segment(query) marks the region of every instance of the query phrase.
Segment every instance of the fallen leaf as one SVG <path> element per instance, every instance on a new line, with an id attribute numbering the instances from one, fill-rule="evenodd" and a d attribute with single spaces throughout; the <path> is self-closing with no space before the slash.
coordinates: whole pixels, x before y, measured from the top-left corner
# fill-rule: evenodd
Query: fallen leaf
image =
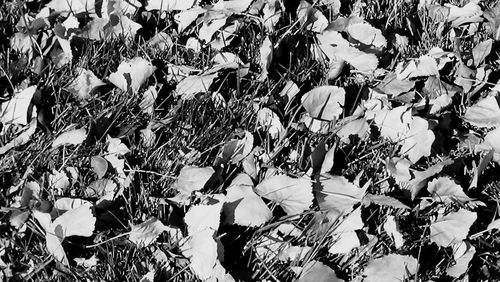
<path id="1" fill-rule="evenodd" d="M 100 86 L 105 85 L 105 84 L 102 80 L 98 79 L 92 71 L 81 68 L 77 68 L 77 72 L 78 74 L 76 78 L 66 87 L 67 91 L 75 95 L 78 99 L 83 100 L 89 99 L 91 96 L 91 92 L 95 89 Z"/>
<path id="2" fill-rule="evenodd" d="M 7 129 L 14 124 L 27 125 L 30 120 L 32 116 L 36 116 L 35 108 L 33 108 L 33 113 L 28 113 L 33 96 L 37 90 L 37 86 L 30 86 L 23 90 L 16 90 L 13 95 L 11 99 L 1 104 L 0 113 L 0 122 L 4 125 L 3 130 Z"/>
<path id="3" fill-rule="evenodd" d="M 0 147 L 0 156 L 4 154 L 10 150 L 23 145 L 27 143 L 31 140 L 31 136 L 35 133 L 37 126 L 37 119 L 33 118 L 28 128 L 23 131 L 18 135 L 11 140 L 6 144 L 4 146 Z"/>
<path id="4" fill-rule="evenodd" d="M 336 214 L 333 216 L 340 216 L 350 212 L 354 205 L 361 202 L 368 186 L 364 188 L 360 188 L 348 181 L 345 177 L 326 174 L 320 176 L 318 181 L 320 189 L 316 189 L 316 199 L 321 209 Z"/>
<path id="5" fill-rule="evenodd" d="M 147 60 L 143 58 L 139 57 L 135 57 L 135 58 L 121 62 L 116 72 L 110 74 L 109 79 L 110 82 L 120 89 L 124 91 L 130 91 L 134 94 L 137 93 L 143 83 L 152 75 L 156 68 Z"/>
<path id="6" fill-rule="evenodd" d="M 271 219 L 272 215 L 271 211 L 264 202 L 253 190 L 253 182 L 247 174 L 239 174 L 227 189 L 226 201 L 223 208 L 226 220 L 230 224 L 237 224 L 243 226 L 256 227 L 262 225 L 266 222 Z"/>
<path id="7" fill-rule="evenodd" d="M 409 130 L 406 134 L 406 136 L 403 140 L 401 150 L 402 154 L 407 156 L 409 160 L 413 163 L 418 162 L 422 157 L 431 155 L 431 148 L 433 143 L 435 139 L 435 136 L 432 130 L 430 130 L 430 126 L 428 121 L 420 117 L 414 116 L 411 121 L 410 125 Z"/>
<path id="8" fill-rule="evenodd" d="M 353 249 L 361 246 L 361 242 L 359 240 L 357 233 L 354 231 L 347 231 L 339 233 L 332 235 L 332 239 L 333 243 L 329 247 L 328 252 L 333 255 L 338 254 L 347 254 Z"/>
<path id="9" fill-rule="evenodd" d="M 429 192 L 432 196 L 434 200 L 446 203 L 450 203 L 457 202 L 461 204 L 464 204 L 472 200 L 464 193 L 463 188 L 459 185 L 450 177 L 445 176 L 443 177 L 439 177 L 428 183 L 428 188 L 427 188 Z"/>
<path id="10" fill-rule="evenodd" d="M 476 250 L 474 246 L 467 242 L 461 242 L 453 246 L 453 253 L 455 264 L 447 269 L 445 273 L 452 277 L 458 278 L 464 274 L 468 270 L 470 262 L 474 256 L 476 252 Z"/>
<path id="11" fill-rule="evenodd" d="M 364 270 L 363 275 L 367 277 L 362 281 L 371 282 L 377 282 L 381 281 L 392 282 L 392 281 L 396 282 L 403 281 L 411 276 L 416 273 L 417 269 L 418 263 L 416 259 L 410 256 L 399 255 L 395 254 L 390 254 L 370 261 Z"/>
<path id="12" fill-rule="evenodd" d="M 189 9 L 198 1 L 196 0 L 150 0 L 144 8 L 148 11 L 154 10 L 167 11 L 184 11 Z"/>
<path id="13" fill-rule="evenodd" d="M 375 204 L 381 206 L 391 207 L 396 209 L 400 209 L 407 210 L 411 208 L 404 204 L 400 201 L 392 197 L 384 195 L 376 195 L 367 193 L 363 199 L 362 204 L 365 206 L 372 204 Z"/>
<path id="14" fill-rule="evenodd" d="M 345 100 L 345 90 L 342 88 L 334 86 L 319 86 L 306 93 L 302 98 L 302 106 L 304 107 L 311 117 L 323 120 L 330 121 L 338 119 L 342 113 Z"/>
<path id="15" fill-rule="evenodd" d="M 218 75 L 217 72 L 213 74 L 208 74 L 197 76 L 189 76 L 184 79 L 176 86 L 175 95 L 183 100 L 192 100 L 196 94 L 208 92 L 209 89 L 213 81 Z"/>
<path id="16" fill-rule="evenodd" d="M 145 247 L 155 242 L 160 235 L 166 230 L 166 226 L 160 221 L 156 218 L 153 217 L 142 223 L 137 225 L 133 225 L 129 234 L 129 240 L 135 244 L 140 247 Z"/>
<path id="17" fill-rule="evenodd" d="M 312 260 L 303 266 L 300 276 L 297 282 L 309 282 L 320 281 L 339 282 L 343 282 L 344 280 L 338 278 L 335 272 L 331 268 L 320 262 L 315 260 Z"/>
<path id="18" fill-rule="evenodd" d="M 259 64 L 261 69 L 261 73 L 260 73 L 258 78 L 259 80 L 263 80 L 267 78 L 268 74 L 268 70 L 271 64 L 271 62 L 273 58 L 273 45 L 268 36 L 263 40 L 263 41 L 260 47 L 260 57 Z"/>
<path id="19" fill-rule="evenodd" d="M 482 99 L 475 104 L 470 107 L 468 107 L 463 118 L 466 121 L 473 125 L 481 128 L 488 127 L 495 127 L 500 125 L 500 108 L 495 97 L 493 96 L 489 96 Z"/>
<path id="20" fill-rule="evenodd" d="M 108 169 L 108 164 L 107 160 L 102 157 L 98 156 L 92 156 L 91 159 L 91 167 L 94 173 L 97 175 L 98 179 L 102 179 L 106 173 Z"/>
<path id="21" fill-rule="evenodd" d="M 262 197 L 278 203 L 288 215 L 294 215 L 302 212 L 308 209 L 312 203 L 313 198 L 311 181 L 304 178 L 292 178 L 286 175 L 276 175 L 265 179 L 255 187 L 255 192 Z"/>
<path id="22" fill-rule="evenodd" d="M 381 136 L 389 139 L 394 142 L 400 141 L 400 139 L 406 135 L 410 127 L 412 121 L 411 110 L 409 110 L 407 106 L 400 106 L 391 110 L 387 110 L 383 109 L 375 112 L 375 116 L 374 120 L 375 124 L 379 127 Z"/>
<path id="23" fill-rule="evenodd" d="M 396 248 L 397 249 L 401 248 L 404 244 L 404 241 L 403 236 L 400 231 L 394 216 L 387 216 L 386 221 L 383 226 L 385 232 L 392 238 Z"/>
<path id="24" fill-rule="evenodd" d="M 462 242 L 466 238 L 469 231 L 470 226 L 474 223 L 477 218 L 477 214 L 473 212 L 464 209 L 460 209 L 456 212 L 452 212 L 447 215 L 442 217 L 431 223 L 430 228 L 430 240 L 436 244 L 441 247 L 447 247 L 453 244 Z"/>
<path id="25" fill-rule="evenodd" d="M 320 11 L 316 9 L 310 4 L 306 0 L 302 0 L 299 5 L 297 9 L 297 18 L 301 26 L 305 28 L 306 30 L 318 33 L 322 32 L 328 25 L 328 20 Z"/>
<path id="26" fill-rule="evenodd" d="M 181 193 L 189 195 L 194 191 L 198 191 L 202 189 L 215 172 L 212 167 L 204 167 L 202 168 L 194 166 L 184 166 L 181 170 L 176 180 L 172 185 L 172 187 Z"/>
<path id="27" fill-rule="evenodd" d="M 472 50 L 472 51 L 474 66 L 478 67 L 485 59 L 490 53 L 492 48 L 493 43 L 493 39 L 488 39 L 486 40 L 481 42 L 475 46 Z"/>
<path id="28" fill-rule="evenodd" d="M 358 23 L 350 24 L 347 28 L 347 32 L 351 38 L 360 43 L 373 48 L 379 51 L 383 50 L 387 46 L 387 42 L 381 31 L 378 29 L 365 22 Z"/>
<path id="29" fill-rule="evenodd" d="M 210 230 L 214 234 L 218 230 L 220 223 L 221 213 L 225 198 L 225 196 L 220 194 L 214 194 L 207 198 L 207 203 L 197 205 L 193 206 L 189 209 L 185 215 L 184 220 L 187 227 L 188 234 L 191 235 L 195 234 L 204 230 Z"/>
<path id="30" fill-rule="evenodd" d="M 96 218 L 94 216 L 92 212 L 92 207 L 88 205 L 84 205 L 68 211 L 51 222 L 49 214 L 36 211 L 33 211 L 33 215 L 44 229 L 46 233 L 45 237 L 47 250 L 60 262 L 66 265 L 69 265 L 69 263 L 64 250 L 61 244 L 65 238 L 72 236 L 79 236 L 88 237 L 92 235 L 95 227 Z"/>
<path id="31" fill-rule="evenodd" d="M 285 129 L 282 124 L 277 114 L 272 111 L 271 109 L 267 108 L 261 108 L 257 113 L 257 122 L 260 126 L 265 128 L 268 132 L 272 139 L 276 139 L 283 135 L 285 131 Z"/>
<path id="32" fill-rule="evenodd" d="M 86 140 L 87 136 L 85 129 L 75 129 L 73 130 L 67 131 L 61 134 L 54 140 L 52 144 L 52 148 L 57 148 L 61 146 L 69 145 L 73 145 L 76 146 L 82 143 Z"/>

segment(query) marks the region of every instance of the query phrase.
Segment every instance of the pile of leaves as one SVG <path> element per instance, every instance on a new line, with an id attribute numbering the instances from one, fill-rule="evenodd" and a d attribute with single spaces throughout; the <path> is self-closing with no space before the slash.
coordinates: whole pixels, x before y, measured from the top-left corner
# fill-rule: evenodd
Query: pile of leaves
<path id="1" fill-rule="evenodd" d="M 500 55 L 500 2 L 475 0 L 446 3 L 442 1 L 238 0 L 201 1 L 195 0 L 70 0 L 32 1 L 8 1 L 0 7 L 0 125 L 0 177 L 1 195 L 0 276 L 2 280 L 261 281 L 316 281 L 493 280 L 500 275 L 498 218 L 500 143 Z"/>

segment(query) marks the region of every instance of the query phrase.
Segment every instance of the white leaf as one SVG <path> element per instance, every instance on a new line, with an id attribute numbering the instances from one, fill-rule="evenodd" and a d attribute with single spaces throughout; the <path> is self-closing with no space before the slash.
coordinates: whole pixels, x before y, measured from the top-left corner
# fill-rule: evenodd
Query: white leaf
<path id="1" fill-rule="evenodd" d="M 268 36 L 266 36 L 261 45 L 259 51 L 260 49 L 260 59 L 259 64 L 261 68 L 262 73 L 260 74 L 258 79 L 260 80 L 264 80 L 268 75 L 268 70 L 271 64 L 271 62 L 273 58 L 273 45 Z"/>
<path id="2" fill-rule="evenodd" d="M 95 1 L 93 0 L 53 0 L 47 4 L 46 7 L 51 9 L 58 13 L 69 13 L 78 14 L 83 12 L 86 13 L 91 13 L 89 14 L 95 13 Z"/>
<path id="3" fill-rule="evenodd" d="M 403 281 L 410 276 L 416 273 L 418 263 L 416 259 L 410 256 L 406 256 L 394 254 L 390 254 L 383 257 L 375 259 L 369 262 L 363 273 L 367 277 L 362 281 L 371 282 L 377 282 L 381 281 L 388 282 L 398 282 Z"/>
<path id="4" fill-rule="evenodd" d="M 256 227 L 261 225 L 268 221 L 272 216 L 272 212 L 258 195 L 253 192 L 253 183 L 249 176 L 245 174 L 239 174 L 233 181 L 231 185 L 227 188 L 226 203 L 224 203 L 224 212 L 226 219 L 230 224 L 234 223 L 243 226 Z"/>
<path id="5" fill-rule="evenodd" d="M 400 141 L 401 137 L 405 136 L 409 129 L 412 120 L 411 111 L 412 110 L 408 110 L 407 106 L 401 106 L 391 110 L 387 110 L 383 109 L 375 112 L 375 116 L 374 120 L 376 125 L 379 127 L 381 136 L 387 138 L 394 142 Z"/>
<path id="6" fill-rule="evenodd" d="M 51 174 L 48 175 L 49 185 L 58 192 L 62 192 L 68 188 L 69 188 L 70 184 L 69 178 L 68 177 L 64 171 L 60 171 L 60 172 L 54 170 Z"/>
<path id="7" fill-rule="evenodd" d="M 176 86 L 175 94 L 178 98 L 180 96 L 182 100 L 190 100 L 194 98 L 195 94 L 208 92 L 208 91 L 213 81 L 219 74 L 215 73 L 213 74 L 208 74 L 197 76 L 189 76 L 184 79 Z"/>
<path id="8" fill-rule="evenodd" d="M 428 188 L 427 188 L 429 192 L 432 196 L 434 200 L 439 201 L 446 203 L 458 202 L 464 204 L 472 200 L 464 193 L 463 188 L 454 181 L 450 177 L 444 176 L 446 177 L 439 177 L 428 183 Z"/>
<path id="9" fill-rule="evenodd" d="M 305 27 L 306 30 L 312 31 L 318 33 L 322 32 L 329 24 L 327 19 L 320 11 L 316 9 L 310 4 L 306 1 L 302 0 L 297 10 L 297 17 L 301 25 Z"/>
<path id="10" fill-rule="evenodd" d="M 299 278 L 296 282 L 311 282 L 315 281 L 322 282 L 320 281 L 339 282 L 343 282 L 343 280 L 339 279 L 331 268 L 324 264 L 316 260 L 312 260 L 306 264 L 303 268 Z"/>
<path id="11" fill-rule="evenodd" d="M 152 75 L 156 68 L 147 60 L 143 58 L 139 57 L 135 57 L 135 58 L 121 62 L 119 66 L 117 71 L 113 73 L 109 76 L 109 81 L 113 84 L 120 89 L 124 91 L 131 91 L 132 93 L 136 93 L 144 82 Z"/>
<path id="12" fill-rule="evenodd" d="M 198 16 L 207 11 L 204 9 L 199 7 L 195 7 L 188 10 L 182 11 L 174 15 L 174 20 L 177 24 L 178 28 L 178 32 L 180 33 L 194 21 L 195 21 Z"/>
<path id="13" fill-rule="evenodd" d="M 158 95 L 158 93 L 155 87 L 151 86 L 143 93 L 141 102 L 140 102 L 139 106 L 142 112 L 146 114 L 152 114 L 154 111 L 154 104 Z"/>
<path id="14" fill-rule="evenodd" d="M 263 127 L 268 130 L 268 132 L 272 139 L 276 139 L 278 138 L 284 133 L 285 129 L 282 124 L 277 114 L 272 111 L 271 109 L 267 108 L 261 108 L 257 113 L 257 121 L 260 126 Z"/>
<path id="15" fill-rule="evenodd" d="M 15 137 L 10 141 L 6 144 L 4 146 L 0 147 L 0 156 L 4 154 L 10 150 L 19 146 L 21 146 L 29 142 L 31 138 L 31 136 L 35 133 L 37 126 L 37 119 L 33 118 L 28 128 Z"/>
<path id="16" fill-rule="evenodd" d="M 123 143 L 122 142 L 120 138 L 113 138 L 109 136 L 107 138 L 108 145 L 107 148 L 107 153 L 111 155 L 122 156 L 130 152 L 129 148 Z"/>
<path id="17" fill-rule="evenodd" d="M 213 198 L 209 198 L 209 203 L 192 206 L 185 215 L 184 220 L 187 226 L 187 230 L 189 235 L 195 234 L 206 229 L 211 230 L 212 234 L 213 233 L 218 230 L 220 223 L 221 211 L 223 206 L 224 200 L 224 195 L 217 195 L 213 195 L 212 194 Z"/>
<path id="18" fill-rule="evenodd" d="M 204 280 L 210 278 L 217 262 L 218 253 L 217 252 L 217 244 L 213 237 L 213 230 L 205 229 L 192 234 L 185 243 L 180 246 L 182 254 L 190 259 L 190 268 L 198 278 Z"/>
<path id="19" fill-rule="evenodd" d="M 193 6 L 197 1 L 195 0 L 149 0 L 144 8 L 148 11 L 154 10 L 167 11 L 174 11 L 178 10 L 183 11 L 187 10 Z"/>
<path id="20" fill-rule="evenodd" d="M 363 189 L 358 187 L 342 176 L 336 176 L 325 174 L 319 177 L 320 190 L 316 191 L 316 198 L 321 209 L 326 210 L 330 212 L 334 212 L 335 216 L 343 215 L 351 211 L 354 205 L 361 202 L 368 186 Z"/>
<path id="21" fill-rule="evenodd" d="M 347 144 L 351 142 L 349 138 L 351 136 L 356 136 L 362 140 L 363 139 L 368 135 L 370 131 L 370 127 L 365 118 L 360 118 L 362 119 L 356 119 L 349 122 L 342 126 L 336 133 L 337 136 L 339 136 L 341 141 Z"/>
<path id="22" fill-rule="evenodd" d="M 447 247 L 455 243 L 459 243 L 466 238 L 469 231 L 470 226 L 474 223 L 477 218 L 477 213 L 469 211 L 464 209 L 460 209 L 459 211 L 451 213 L 438 219 L 430 225 L 430 240 L 436 244 L 441 247 Z"/>
<path id="23" fill-rule="evenodd" d="M 395 157 L 394 158 L 386 160 L 386 165 L 387 169 L 390 174 L 396 181 L 401 182 L 405 182 L 410 180 L 411 178 L 410 171 L 409 169 L 412 164 L 408 159 Z"/>
<path id="24" fill-rule="evenodd" d="M 339 118 L 342 113 L 345 100 L 345 90 L 342 88 L 334 86 L 319 86 L 306 93 L 302 98 L 302 106 L 304 107 L 311 117 L 324 120 L 331 121 Z"/>
<path id="25" fill-rule="evenodd" d="M 172 184 L 172 188 L 176 189 L 181 193 L 189 195 L 191 192 L 200 190 L 204 187 L 206 183 L 211 177 L 215 171 L 212 167 L 204 167 L 202 168 L 194 166 L 184 166 L 181 170 L 179 175 L 176 180 L 177 181 Z"/>
<path id="26" fill-rule="evenodd" d="M 204 21 L 202 26 L 199 31 L 198 36 L 199 39 L 204 41 L 205 42 L 210 42 L 214 33 L 216 32 L 226 24 L 227 17 L 225 16 L 220 17 L 222 18 L 216 18 L 211 20 L 210 22 Z"/>
<path id="27" fill-rule="evenodd" d="M 163 233 L 167 229 L 165 225 L 160 221 L 156 218 L 153 217 L 146 221 L 142 223 L 137 225 L 133 225 L 129 235 L 129 240 L 140 247 L 144 247 L 154 243 L 161 233 Z"/>
<path id="28" fill-rule="evenodd" d="M 111 14 L 109 22 L 106 25 L 104 30 L 106 35 L 105 39 L 108 40 L 114 38 L 118 38 L 123 37 L 129 42 L 133 40 L 137 32 L 142 26 L 129 18 L 128 16 L 122 15 Z M 149 76 L 146 72 L 142 74 Z"/>
<path id="29" fill-rule="evenodd" d="M 377 49 L 381 50 L 387 46 L 387 42 L 381 31 L 367 23 L 363 22 L 364 23 L 358 23 L 352 24 L 347 27 L 347 32 L 352 38 L 361 43 L 368 46 L 372 46 Z"/>
<path id="30" fill-rule="evenodd" d="M 492 39 L 488 39 L 482 42 L 481 42 L 473 48 L 472 52 L 473 56 L 474 64 L 476 67 L 479 66 L 490 53 L 492 48 L 493 41 Z"/>
<path id="31" fill-rule="evenodd" d="M 308 209 L 312 202 L 313 198 L 311 181 L 304 178 L 294 178 L 284 175 L 276 175 L 266 179 L 256 186 L 255 190 L 258 195 L 278 203 L 288 215 L 292 215 L 300 213 Z"/>
<path id="32" fill-rule="evenodd" d="M 93 256 L 87 259 L 85 258 L 74 258 L 74 260 L 78 266 L 82 266 L 83 268 L 87 270 L 96 266 L 98 261 L 95 254 Z"/>
<path id="33" fill-rule="evenodd" d="M 469 243 L 465 242 L 457 243 L 453 248 L 453 253 L 455 264 L 447 269 L 446 272 L 450 277 L 458 278 L 465 273 L 468 269 L 469 263 L 472 259 L 476 251 L 475 247 Z"/>
<path id="34" fill-rule="evenodd" d="M 52 148 L 56 148 L 61 146 L 70 145 L 75 145 L 75 146 L 80 144 L 84 142 L 87 137 L 87 133 L 86 133 L 85 129 L 75 129 L 63 133 L 58 136 L 53 142 L 52 144 Z"/>
<path id="35" fill-rule="evenodd" d="M 413 78 L 427 76 L 439 76 L 439 71 L 436 59 L 428 55 L 423 55 L 418 59 L 410 61 L 406 64 L 402 62 L 397 65 L 396 70 L 396 75 L 399 80 L 403 80 Z"/>
<path id="36" fill-rule="evenodd" d="M 92 156 L 91 159 L 91 167 L 94 173 L 97 175 L 98 179 L 102 179 L 106 173 L 108 169 L 108 164 L 107 160 L 102 157 L 98 156 Z"/>
<path id="37" fill-rule="evenodd" d="M 85 205 L 90 206 L 92 205 L 92 203 L 86 200 L 81 199 L 77 198 L 58 198 L 54 203 L 51 213 L 52 218 L 54 218 L 59 216 L 70 210 L 78 208 Z"/>
<path id="38" fill-rule="evenodd" d="M 473 125 L 481 128 L 488 127 L 495 127 L 500 125 L 500 108 L 495 97 L 493 96 L 488 96 L 467 109 L 463 118 L 466 121 Z"/>
<path id="39" fill-rule="evenodd" d="M 28 124 L 28 112 L 33 96 L 37 90 L 37 86 L 31 86 L 21 91 L 15 91 L 13 97 L 8 101 L 1 104 L 0 113 L 0 121 L 4 126 L 4 130 L 8 128 L 11 124 L 19 124 L 24 125 Z"/>
<path id="40" fill-rule="evenodd" d="M 430 128 L 428 121 L 420 117 L 414 116 L 410 124 L 409 130 L 406 135 L 402 142 L 402 146 L 401 151 L 403 155 L 407 155 L 409 160 L 413 163 L 415 163 L 423 157 L 431 155 L 431 147 L 435 139 L 435 136 L 433 132 Z"/>
<path id="41" fill-rule="evenodd" d="M 328 252 L 331 254 L 347 254 L 353 249 L 361 246 L 361 244 L 358 237 L 356 232 L 354 231 L 345 231 L 347 232 L 342 232 L 335 234 L 332 235 L 332 238 L 333 244 L 329 247 Z"/>
<path id="42" fill-rule="evenodd" d="M 367 206 L 373 203 L 382 206 L 391 207 L 397 209 L 410 209 L 410 207 L 409 207 L 398 200 L 390 196 L 382 195 L 366 194 L 364 198 L 363 199 L 363 205 Z"/>
<path id="43" fill-rule="evenodd" d="M 87 204 L 70 210 L 55 219 L 52 224 L 51 224 L 56 231 L 61 230 L 64 238 L 71 236 L 79 236 L 88 237 L 92 235 L 95 227 L 96 218 L 94 216 L 92 212 L 92 207 Z"/>
<path id="44" fill-rule="evenodd" d="M 88 70 L 81 68 L 77 68 L 77 72 L 78 74 L 76 78 L 66 87 L 67 91 L 75 95 L 78 99 L 85 100 L 91 97 L 90 93 L 96 88 L 105 84 L 103 81 L 96 77 L 94 73 L 90 70 Z"/>
<path id="45" fill-rule="evenodd" d="M 396 248 L 398 249 L 402 247 L 404 243 L 403 235 L 401 233 L 397 224 L 394 216 L 387 216 L 386 221 L 383 226 L 384 230 L 393 240 Z"/>

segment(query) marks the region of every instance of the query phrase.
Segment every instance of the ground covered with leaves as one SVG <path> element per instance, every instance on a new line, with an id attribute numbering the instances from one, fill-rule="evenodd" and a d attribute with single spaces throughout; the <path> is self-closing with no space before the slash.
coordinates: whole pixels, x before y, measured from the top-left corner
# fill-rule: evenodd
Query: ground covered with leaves
<path id="1" fill-rule="evenodd" d="M 500 279 L 500 174 L 500 82 L 500 5 L 497 1 L 335 0 L 101 0 L 12 0 L 0 2 L 0 207 L 0 281 L 496 281 Z"/>

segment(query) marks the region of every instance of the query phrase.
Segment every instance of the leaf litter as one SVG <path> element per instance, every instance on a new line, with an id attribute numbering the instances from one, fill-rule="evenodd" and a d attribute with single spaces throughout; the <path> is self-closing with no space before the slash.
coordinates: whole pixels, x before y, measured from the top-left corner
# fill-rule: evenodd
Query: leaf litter
<path id="1" fill-rule="evenodd" d="M 5 188 L 1 202 L 7 232 L 1 236 L 0 275 L 1 279 L 70 280 L 75 277 L 110 280 L 243 281 L 389 281 L 435 279 L 492 280 L 500 273 L 494 253 L 499 245 L 498 194 L 499 129 L 498 76 L 499 4 L 482 1 L 443 2 L 429 1 L 395 3 L 378 3 L 367 1 L 262 1 L 258 0 L 182 1 L 52 1 L 2 5 L 2 20 L 11 24 L 2 28 L 0 62 L 0 185 Z M 426 256 L 437 256 L 440 267 L 430 267 Z M 30 256 L 19 257 L 26 249 Z M 110 257 L 109 247 L 118 257 Z"/>

